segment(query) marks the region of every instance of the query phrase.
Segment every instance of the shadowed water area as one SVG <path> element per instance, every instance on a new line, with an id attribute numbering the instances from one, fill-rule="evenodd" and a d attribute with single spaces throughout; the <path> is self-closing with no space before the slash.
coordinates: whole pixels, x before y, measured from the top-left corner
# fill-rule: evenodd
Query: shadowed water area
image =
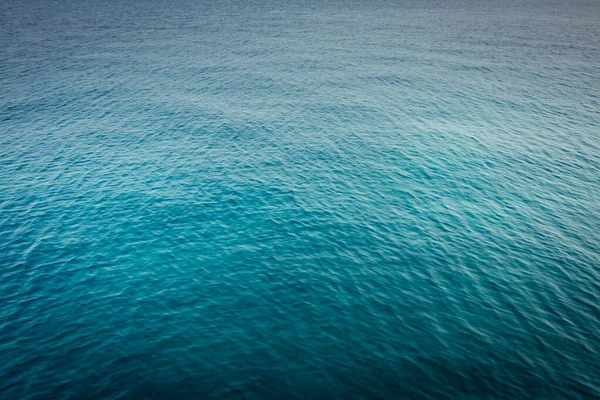
<path id="1" fill-rule="evenodd" d="M 494 398 L 584 399 L 600 397 L 600 3 L 596 1 L 370 1 L 111 1 L 1 0 L 0 5 L 0 398 L 4 399 L 381 398 L 393 399 Z"/>

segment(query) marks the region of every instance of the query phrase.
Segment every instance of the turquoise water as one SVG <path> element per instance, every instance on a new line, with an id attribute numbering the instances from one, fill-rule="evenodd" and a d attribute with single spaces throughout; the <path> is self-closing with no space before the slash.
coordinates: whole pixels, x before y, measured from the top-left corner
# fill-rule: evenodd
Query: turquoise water
<path id="1" fill-rule="evenodd" d="M 3 0 L 0 9 L 0 399 L 160 398 L 434 398 L 598 398 L 600 391 L 600 2 L 545 1 L 504 3 L 457 1 L 296 2 L 108 1 L 79 2 Z"/>

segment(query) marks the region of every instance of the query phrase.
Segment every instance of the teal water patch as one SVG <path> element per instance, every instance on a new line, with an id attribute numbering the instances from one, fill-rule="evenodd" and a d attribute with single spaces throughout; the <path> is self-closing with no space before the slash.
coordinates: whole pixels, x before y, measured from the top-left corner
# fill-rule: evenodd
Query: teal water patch
<path id="1" fill-rule="evenodd" d="M 600 397 L 600 112 L 600 9 L 597 3 L 539 2 L 496 5 L 484 2 L 305 2 L 298 4 L 266 0 L 250 3 L 100 1 L 102 2 L 10 1 L 0 3 L 0 398 L 14 399 L 71 398 L 588 398 Z"/>

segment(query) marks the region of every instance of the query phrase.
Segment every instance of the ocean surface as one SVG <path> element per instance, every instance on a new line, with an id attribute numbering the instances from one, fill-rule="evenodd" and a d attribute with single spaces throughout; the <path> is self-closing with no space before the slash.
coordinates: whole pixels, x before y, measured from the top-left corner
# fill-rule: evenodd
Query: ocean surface
<path id="1" fill-rule="evenodd" d="M 381 1 L 1 0 L 0 5 L 0 399 L 7 399 L 468 399 L 591 399 L 600 397 L 600 1 Z"/>

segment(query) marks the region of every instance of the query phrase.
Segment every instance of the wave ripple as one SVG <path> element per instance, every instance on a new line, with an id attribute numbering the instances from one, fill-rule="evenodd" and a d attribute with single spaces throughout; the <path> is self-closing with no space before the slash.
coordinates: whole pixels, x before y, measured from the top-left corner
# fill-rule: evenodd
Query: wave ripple
<path id="1" fill-rule="evenodd" d="M 0 395 L 7 399 L 105 398 L 595 398 L 600 397 L 600 55 L 600 2 L 472 3 L 467 1 L 371 2 L 194 2 L 186 0 L 69 2 L 5 0 L 0 3 Z"/>

